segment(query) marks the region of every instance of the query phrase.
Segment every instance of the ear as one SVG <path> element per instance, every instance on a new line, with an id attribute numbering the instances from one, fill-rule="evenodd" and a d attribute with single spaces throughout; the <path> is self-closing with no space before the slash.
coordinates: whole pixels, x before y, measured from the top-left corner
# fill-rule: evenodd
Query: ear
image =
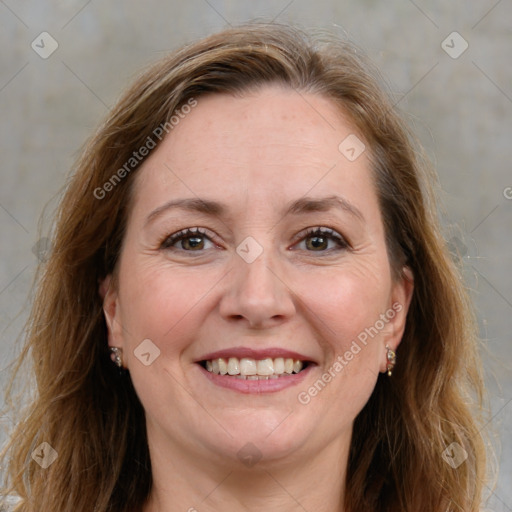
<path id="1" fill-rule="evenodd" d="M 384 345 L 387 345 L 392 350 L 396 351 L 402 339 L 405 329 L 408 310 L 412 299 L 414 288 L 414 277 L 410 267 L 403 267 L 401 276 L 393 283 L 392 292 L 390 296 L 390 302 L 389 309 L 386 315 L 390 319 L 384 334 Z M 386 351 L 384 351 L 380 369 L 381 372 L 385 372 L 387 366 Z"/>
<path id="2" fill-rule="evenodd" d="M 101 281 L 99 285 L 99 293 L 103 301 L 103 309 L 108 331 L 108 343 L 109 347 L 116 347 L 123 348 L 122 325 L 119 315 L 118 293 L 116 283 L 111 273 L 106 278 Z"/>

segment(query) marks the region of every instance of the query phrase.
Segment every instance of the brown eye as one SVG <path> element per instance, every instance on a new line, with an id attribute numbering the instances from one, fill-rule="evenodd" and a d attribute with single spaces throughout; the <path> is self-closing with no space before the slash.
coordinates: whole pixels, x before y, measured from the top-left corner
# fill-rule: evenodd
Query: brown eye
<path id="1" fill-rule="evenodd" d="M 306 239 L 306 247 L 315 251 L 320 250 L 327 249 L 328 243 L 328 238 L 325 236 L 320 236 L 316 235 L 314 236 L 308 236 Z"/>
<path id="2" fill-rule="evenodd" d="M 329 228 L 310 228 L 306 233 L 306 234 L 299 243 L 299 247 L 304 242 L 306 252 L 329 252 L 339 250 L 347 249 L 349 245 L 344 238 L 335 231 Z"/>
<path id="3" fill-rule="evenodd" d="M 186 237 L 181 240 L 181 244 L 182 248 L 186 250 L 189 249 L 203 249 L 204 247 L 204 240 L 202 236 L 196 236 L 198 235 L 191 237 Z"/>
<path id="4" fill-rule="evenodd" d="M 205 245 L 208 240 L 211 244 L 211 238 L 197 228 L 192 229 L 188 228 L 177 233 L 170 235 L 162 242 L 161 247 L 163 249 L 176 250 L 180 250 L 188 252 L 200 252 L 205 249 Z"/>

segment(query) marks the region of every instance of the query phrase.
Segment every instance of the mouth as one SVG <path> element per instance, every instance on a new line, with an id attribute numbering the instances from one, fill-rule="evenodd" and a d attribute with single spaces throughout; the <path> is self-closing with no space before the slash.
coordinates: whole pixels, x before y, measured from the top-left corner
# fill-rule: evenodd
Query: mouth
<path id="1" fill-rule="evenodd" d="M 207 371 L 213 374 L 244 380 L 260 380 L 279 379 L 288 377 L 294 374 L 298 374 L 305 370 L 312 362 L 308 361 L 292 358 L 276 357 L 277 358 L 267 357 L 262 359 L 258 359 L 246 357 L 241 358 L 235 357 L 221 357 L 200 361 L 199 364 Z"/>
<path id="2" fill-rule="evenodd" d="M 277 348 L 269 348 L 261 350 L 256 350 L 240 347 L 215 352 L 204 356 L 196 362 L 201 373 L 214 385 L 243 393 L 254 393 L 258 394 L 279 391 L 296 385 L 303 381 L 317 363 L 308 357 L 298 353 Z"/>

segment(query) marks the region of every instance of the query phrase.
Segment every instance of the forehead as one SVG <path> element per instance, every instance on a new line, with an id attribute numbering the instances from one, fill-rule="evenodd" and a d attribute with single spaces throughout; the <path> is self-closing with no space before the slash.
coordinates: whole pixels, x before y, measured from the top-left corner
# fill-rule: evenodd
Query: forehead
<path id="1" fill-rule="evenodd" d="M 224 202 L 259 202 L 263 205 L 270 201 L 281 206 L 283 201 L 306 195 L 323 196 L 337 192 L 344 195 L 363 189 L 368 193 L 373 189 L 366 152 L 352 162 L 341 152 L 339 146 L 347 137 L 355 135 L 355 129 L 337 104 L 319 95 L 305 93 L 275 86 L 268 86 L 239 97 L 223 94 L 214 94 L 197 98 L 197 105 L 176 124 L 170 133 L 144 163 L 137 174 L 135 184 L 135 202 L 159 203 L 174 197 L 194 196 L 222 198 Z"/>

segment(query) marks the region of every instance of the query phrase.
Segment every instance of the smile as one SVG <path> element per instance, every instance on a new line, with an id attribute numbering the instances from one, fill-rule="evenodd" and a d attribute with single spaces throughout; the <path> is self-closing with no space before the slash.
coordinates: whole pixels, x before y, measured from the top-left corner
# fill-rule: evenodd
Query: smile
<path id="1" fill-rule="evenodd" d="M 297 359 L 280 357 L 273 358 L 269 357 L 261 359 L 257 359 L 246 357 L 241 358 L 235 357 L 225 358 L 221 357 L 202 361 L 200 364 L 209 372 L 218 375 L 226 376 L 244 380 L 260 380 L 277 379 L 302 372 L 307 366 L 308 362 Z"/>

